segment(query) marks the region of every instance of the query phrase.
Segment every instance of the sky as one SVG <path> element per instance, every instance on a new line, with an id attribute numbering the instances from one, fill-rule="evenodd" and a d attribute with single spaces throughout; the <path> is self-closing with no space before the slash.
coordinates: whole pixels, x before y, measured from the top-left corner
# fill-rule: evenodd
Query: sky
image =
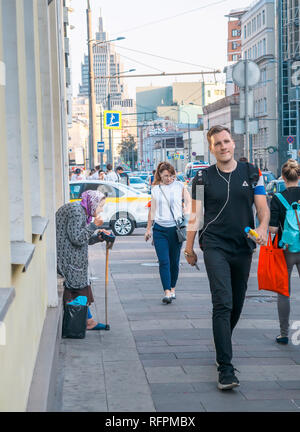
<path id="1" fill-rule="evenodd" d="M 93 30 L 93 36 L 98 29 L 98 18 L 102 13 L 104 28 L 110 40 L 121 36 L 127 39 L 115 42 L 116 50 L 121 56 L 125 71 L 134 68 L 133 74 L 142 74 L 209 71 L 218 69 L 222 71 L 226 64 L 227 36 L 227 20 L 225 16 L 231 9 L 239 9 L 252 3 L 248 0 L 175 0 L 109 0 L 90 0 L 92 12 Z M 87 0 L 71 0 L 71 6 L 74 11 L 70 15 L 70 24 L 75 28 L 69 31 L 72 68 L 73 96 L 78 96 L 78 86 L 81 80 L 81 63 L 87 50 L 86 10 Z M 202 80 L 200 75 L 179 76 L 127 78 L 126 82 L 130 97 L 135 97 L 135 89 L 139 86 L 165 86 L 177 81 L 197 81 Z M 225 76 L 217 74 L 216 79 L 221 80 Z M 211 74 L 207 78 L 214 79 Z"/>

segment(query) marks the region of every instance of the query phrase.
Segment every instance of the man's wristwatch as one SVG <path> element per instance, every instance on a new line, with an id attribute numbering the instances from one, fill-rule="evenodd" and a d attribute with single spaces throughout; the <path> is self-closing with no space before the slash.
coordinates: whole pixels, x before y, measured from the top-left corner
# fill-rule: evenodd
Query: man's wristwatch
<path id="1" fill-rule="evenodd" d="M 191 253 L 193 254 L 186 252 L 188 251 L 184 251 L 184 256 L 189 257 L 193 257 L 194 255 L 194 253 Z"/>

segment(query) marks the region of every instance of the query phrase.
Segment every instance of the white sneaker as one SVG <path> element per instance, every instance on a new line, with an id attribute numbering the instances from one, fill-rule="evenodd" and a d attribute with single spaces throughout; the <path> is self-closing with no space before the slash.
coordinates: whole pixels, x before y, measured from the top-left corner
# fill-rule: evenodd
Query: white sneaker
<path id="1" fill-rule="evenodd" d="M 176 295 L 175 292 L 171 292 L 171 297 L 172 299 L 176 299 Z"/>
<path id="2" fill-rule="evenodd" d="M 172 303 L 172 297 L 170 296 L 165 296 L 164 298 L 163 296 L 162 302 L 167 304 Z"/>

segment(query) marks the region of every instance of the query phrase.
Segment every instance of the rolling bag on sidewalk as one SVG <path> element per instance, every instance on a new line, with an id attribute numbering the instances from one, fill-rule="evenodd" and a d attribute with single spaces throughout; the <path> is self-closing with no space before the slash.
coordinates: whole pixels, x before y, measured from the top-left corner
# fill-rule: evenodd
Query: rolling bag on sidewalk
<path id="1" fill-rule="evenodd" d="M 78 301 L 76 301 L 79 297 L 74 301 L 66 304 L 65 303 L 64 310 L 62 329 L 62 338 L 68 338 L 81 339 L 85 338 L 86 332 L 86 328 L 88 312 L 88 307 L 86 303 Z"/>

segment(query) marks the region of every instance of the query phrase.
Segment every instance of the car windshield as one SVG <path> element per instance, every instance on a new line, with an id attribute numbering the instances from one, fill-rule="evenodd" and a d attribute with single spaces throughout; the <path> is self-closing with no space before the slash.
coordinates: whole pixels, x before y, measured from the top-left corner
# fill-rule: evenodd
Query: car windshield
<path id="1" fill-rule="evenodd" d="M 144 183 L 142 179 L 139 177 L 130 177 L 130 184 L 135 184 L 139 183 L 142 184 Z"/>
<path id="2" fill-rule="evenodd" d="M 138 190 L 132 187 L 124 185 L 122 185 L 123 187 L 124 192 L 128 193 L 126 194 L 130 194 L 139 195 L 143 193 Z"/>

